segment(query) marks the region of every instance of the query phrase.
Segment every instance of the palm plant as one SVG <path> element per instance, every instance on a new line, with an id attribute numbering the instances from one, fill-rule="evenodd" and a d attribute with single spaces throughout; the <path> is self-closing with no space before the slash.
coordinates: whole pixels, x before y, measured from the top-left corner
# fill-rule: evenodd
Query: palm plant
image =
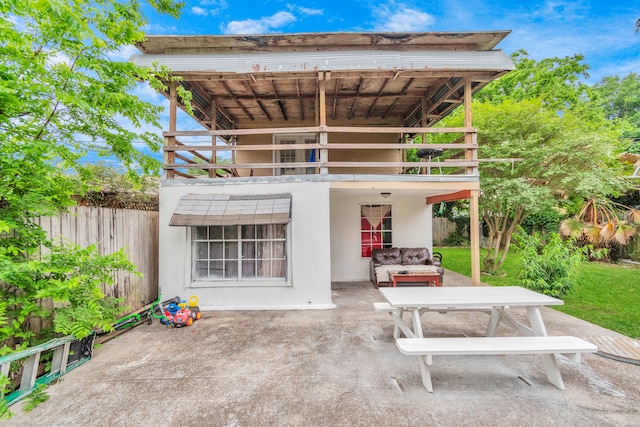
<path id="1" fill-rule="evenodd" d="M 617 203 L 607 199 L 591 198 L 586 201 L 580 210 L 575 216 L 566 219 L 561 223 L 560 230 L 562 236 L 574 238 L 578 241 L 583 241 L 596 247 L 610 247 L 614 245 L 625 246 L 637 232 L 637 228 L 640 223 L 640 210 Z"/>

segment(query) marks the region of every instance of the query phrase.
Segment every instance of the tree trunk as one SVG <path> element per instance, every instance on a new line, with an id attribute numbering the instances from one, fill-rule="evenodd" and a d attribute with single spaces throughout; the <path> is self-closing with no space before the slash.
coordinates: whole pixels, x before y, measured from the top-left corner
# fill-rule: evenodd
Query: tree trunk
<path id="1" fill-rule="evenodd" d="M 487 254 L 483 262 L 483 271 L 490 274 L 494 273 L 496 270 L 496 261 L 498 257 L 505 226 L 504 218 L 494 216 L 489 214 L 482 215 L 483 216 L 490 229 L 490 243 L 488 247 Z"/>
<path id="2" fill-rule="evenodd" d="M 502 252 L 498 261 L 493 264 L 495 268 L 493 272 L 495 273 L 503 264 L 509 251 L 510 246 L 513 233 L 515 232 L 517 228 L 521 223 L 523 219 L 524 209 L 522 208 L 517 208 L 509 226 L 504 233 L 502 237 L 503 237 L 504 243 L 501 248 Z"/>

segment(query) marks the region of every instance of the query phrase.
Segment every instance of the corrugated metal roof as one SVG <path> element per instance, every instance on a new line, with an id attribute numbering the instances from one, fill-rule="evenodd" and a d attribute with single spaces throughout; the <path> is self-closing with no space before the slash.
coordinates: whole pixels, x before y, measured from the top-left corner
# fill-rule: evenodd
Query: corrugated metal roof
<path id="1" fill-rule="evenodd" d="M 170 221 L 170 226 L 194 226 L 275 224 L 285 224 L 290 221 L 291 199 L 291 193 L 268 195 L 239 195 L 217 194 L 191 194 L 182 196 Z"/>
<path id="2" fill-rule="evenodd" d="M 452 32 L 328 32 L 285 34 L 219 35 L 148 35 L 144 41 L 138 44 L 139 49 L 148 54 L 156 54 L 195 51 L 203 53 L 215 51 L 224 52 L 233 51 L 237 52 L 282 51 L 353 50 L 359 48 L 379 50 L 463 50 L 467 51 L 484 50 L 491 50 L 510 33 L 509 29 L 496 31 Z"/>
<path id="3" fill-rule="evenodd" d="M 177 54 L 157 55 L 151 54 L 135 55 L 130 59 L 136 64 L 142 66 L 150 66 L 154 63 L 166 66 L 176 72 L 200 72 L 209 71 L 225 73 L 297 72 L 312 71 L 394 70 L 398 69 L 413 70 L 456 70 L 503 71 L 516 69 L 514 65 L 504 52 L 499 50 L 487 51 L 357 51 L 314 52 L 288 52 L 240 54 Z"/>

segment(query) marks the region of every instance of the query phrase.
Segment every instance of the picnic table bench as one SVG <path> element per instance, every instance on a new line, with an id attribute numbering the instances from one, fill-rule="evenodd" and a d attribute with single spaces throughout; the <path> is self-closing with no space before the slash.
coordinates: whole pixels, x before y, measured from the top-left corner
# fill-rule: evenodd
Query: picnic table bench
<path id="1" fill-rule="evenodd" d="M 454 287 L 386 288 L 379 291 L 386 301 L 374 303 L 375 311 L 388 313 L 394 321 L 393 336 L 401 353 L 419 357 L 423 383 L 429 392 L 433 391 L 429 369 L 434 355 L 483 355 L 506 354 L 537 354 L 541 357 L 545 371 L 550 382 L 564 391 L 564 384 L 557 365 L 556 354 L 566 354 L 578 362 L 580 353 L 595 353 L 598 347 L 577 337 L 557 336 L 548 336 L 540 310 L 542 306 L 561 305 L 564 301 L 516 286 L 504 287 Z M 421 316 L 425 313 L 434 311 L 445 313 L 451 311 L 484 311 L 490 314 L 485 337 L 425 338 Z M 503 322 L 513 326 L 521 336 L 499 337 L 495 336 L 498 325 Z M 528 325 L 512 315 L 510 308 L 525 309 Z M 403 315 L 406 311 L 412 315 L 409 324 L 405 323 Z M 400 338 L 400 333 L 404 334 L 405 338 Z"/>
<path id="2" fill-rule="evenodd" d="M 549 381 L 561 390 L 565 388 L 554 354 L 563 354 L 575 363 L 580 362 L 580 353 L 594 353 L 598 350 L 595 345 L 576 337 L 568 336 L 517 336 L 510 337 L 418 338 L 400 338 L 396 340 L 396 344 L 401 353 L 412 356 L 418 356 L 423 383 L 428 392 L 433 392 L 431 377 L 429 366 L 432 365 L 432 356 L 437 355 L 497 355 L 520 354 L 532 354 L 549 355 L 549 363 L 544 363 L 546 374 Z"/>

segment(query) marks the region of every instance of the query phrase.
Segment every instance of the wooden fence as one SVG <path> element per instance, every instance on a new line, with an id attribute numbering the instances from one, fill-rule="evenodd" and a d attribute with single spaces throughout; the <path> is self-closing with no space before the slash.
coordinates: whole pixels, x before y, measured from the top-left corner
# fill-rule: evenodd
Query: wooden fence
<path id="1" fill-rule="evenodd" d="M 78 206 L 70 209 L 70 213 L 63 213 L 55 217 L 42 217 L 39 223 L 52 239 L 58 238 L 64 241 L 84 247 L 96 244 L 98 251 L 101 255 L 107 255 L 124 248 L 129 260 L 137 266 L 137 270 L 142 273 L 142 277 L 126 272 L 117 272 L 114 286 L 104 287 L 105 295 L 123 299 L 123 304 L 133 311 L 157 298 L 158 280 L 158 212 L 138 210 Z"/>
<path id="2" fill-rule="evenodd" d="M 448 219 L 446 218 L 433 218 L 433 245 L 442 245 L 442 242 L 451 234 L 456 231 L 456 224 Z"/>

